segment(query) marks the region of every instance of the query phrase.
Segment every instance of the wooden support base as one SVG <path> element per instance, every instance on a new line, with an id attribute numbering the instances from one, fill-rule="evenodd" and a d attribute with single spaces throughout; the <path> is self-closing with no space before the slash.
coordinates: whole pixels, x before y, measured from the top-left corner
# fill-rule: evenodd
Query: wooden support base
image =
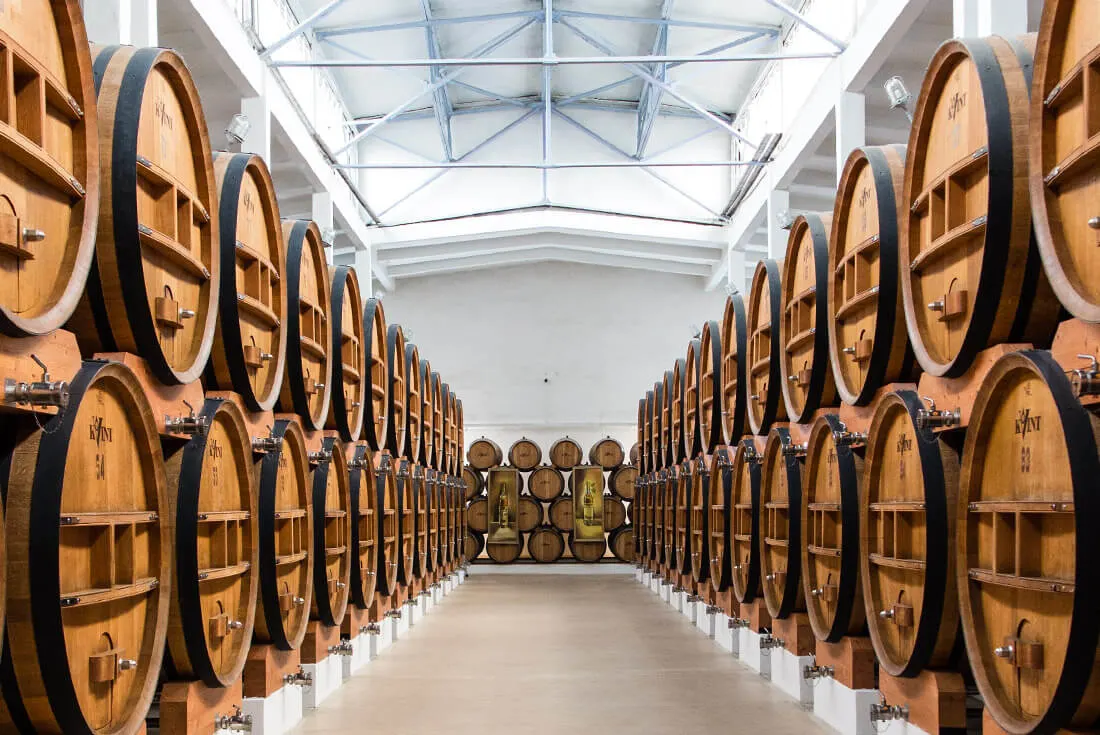
<path id="1" fill-rule="evenodd" d="M 307 427 L 299 415 L 291 413 L 279 413 L 274 415 L 275 420 L 284 420 L 296 422 L 303 432 L 307 452 L 311 453 L 321 451 L 326 431 L 314 430 Z"/>
<path id="2" fill-rule="evenodd" d="M 894 677 L 880 671 L 879 688 L 886 705 L 904 705 L 908 707 L 908 721 L 928 733 L 937 733 L 946 728 L 966 728 L 966 691 L 962 676 L 958 672 L 926 670 L 914 678 Z"/>
<path id="3" fill-rule="evenodd" d="M 924 373 L 919 379 L 918 392 L 921 397 L 931 399 L 938 411 L 959 411 L 960 417 L 958 424 L 938 430 L 951 430 L 968 426 L 970 415 L 979 388 L 989 370 L 999 358 L 1008 353 L 1032 348 L 1030 343 L 996 345 L 981 351 L 968 371 L 962 376 L 955 378 L 943 378 Z"/>
<path id="4" fill-rule="evenodd" d="M 869 429 L 874 412 L 883 395 L 899 390 L 917 390 L 917 384 L 907 382 L 905 383 L 890 383 L 885 385 L 878 390 L 867 406 L 858 406 L 843 404 L 836 411 L 839 418 L 849 432 L 866 434 Z"/>
<path id="5" fill-rule="evenodd" d="M 791 422 L 785 425 L 791 435 L 792 443 L 797 444 L 805 444 L 807 443 L 814 424 L 819 417 L 829 414 L 837 414 L 839 407 L 827 407 L 825 408 L 820 408 L 811 414 L 805 422 L 799 423 Z"/>
<path id="6" fill-rule="evenodd" d="M 318 664 L 329 656 L 329 647 L 338 645 L 340 641 L 340 626 L 324 626 L 320 621 L 309 621 L 307 631 L 299 650 L 301 664 Z"/>
<path id="7" fill-rule="evenodd" d="M 740 603 L 739 607 L 741 619 L 748 620 L 748 629 L 755 633 L 761 633 L 772 627 L 772 619 L 763 598 L 759 597 L 754 601 L 750 603 Z"/>
<path id="8" fill-rule="evenodd" d="M 1079 355 L 1090 355 L 1100 360 L 1100 324 L 1087 323 L 1077 319 L 1070 319 L 1060 323 L 1050 351 L 1053 358 L 1067 371 L 1090 368 L 1090 361 L 1079 357 Z M 1084 395 L 1079 399 L 1084 406 L 1093 406 L 1100 403 L 1100 395 Z"/>
<path id="9" fill-rule="evenodd" d="M 292 651 L 280 651 L 270 644 L 254 644 L 250 647 L 242 679 L 243 695 L 248 698 L 266 698 L 284 686 L 284 676 L 298 671 L 301 663 L 300 652 L 296 650 Z"/>
<path id="10" fill-rule="evenodd" d="M 249 436 L 253 439 L 269 437 L 274 421 L 274 414 L 270 411 L 251 412 L 246 407 L 239 394 L 231 391 L 211 391 L 206 394 L 208 398 L 212 398 L 232 401 L 240 408 L 245 420 Z"/>
<path id="11" fill-rule="evenodd" d="M 243 701 L 242 679 L 238 679 L 233 685 L 223 688 L 212 688 L 199 681 L 167 682 L 162 686 L 159 703 L 159 732 L 163 735 L 212 735 L 216 730 L 215 721 L 220 716 L 232 716 L 241 708 Z"/>
<path id="12" fill-rule="evenodd" d="M 7 380 L 27 384 L 43 381 L 43 369 L 31 356 L 37 357 L 47 367 L 50 381 L 71 381 L 81 366 L 81 356 L 75 335 L 65 330 L 57 330 L 47 335 L 18 338 L 0 336 L 0 383 Z M 50 415 L 56 414 L 58 410 L 56 406 L 43 406 L 33 407 L 28 404 L 0 402 L 0 410 L 5 412 L 26 413 L 31 412 Z"/>
<path id="13" fill-rule="evenodd" d="M 372 622 L 370 615 L 370 609 L 361 608 L 349 603 L 341 627 L 341 636 L 354 639 L 353 638 L 366 632 L 365 628 Z"/>
<path id="14" fill-rule="evenodd" d="M 833 668 L 832 678 L 847 688 L 855 690 L 864 689 L 875 689 L 875 654 L 869 636 L 849 636 L 836 643 L 816 642 L 815 663 L 818 667 L 829 666 Z"/>
<path id="15" fill-rule="evenodd" d="M 772 635 L 784 641 L 784 648 L 790 653 L 796 656 L 806 656 L 814 654 L 816 641 L 807 614 L 802 612 L 796 612 L 783 619 L 772 619 Z"/>
<path id="16" fill-rule="evenodd" d="M 129 353 L 115 352 L 96 353 L 96 359 L 104 359 L 122 363 L 129 367 L 138 379 L 151 406 L 153 415 L 159 432 L 162 436 L 176 438 L 188 441 L 191 435 L 167 428 L 167 419 L 185 417 L 192 413 L 198 414 L 203 407 L 204 395 L 200 381 L 195 381 L 186 385 L 164 385 L 155 377 L 144 359 Z"/>

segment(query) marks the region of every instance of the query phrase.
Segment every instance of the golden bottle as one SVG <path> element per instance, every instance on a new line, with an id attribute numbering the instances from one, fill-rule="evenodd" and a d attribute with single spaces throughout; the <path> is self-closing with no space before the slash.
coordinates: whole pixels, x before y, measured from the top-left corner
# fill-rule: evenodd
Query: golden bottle
<path id="1" fill-rule="evenodd" d="M 510 515 L 510 509 L 508 497 L 506 493 L 506 487 L 502 487 L 500 493 L 500 498 L 498 506 L 499 526 L 505 529 L 509 527 Z"/>
<path id="2" fill-rule="evenodd" d="M 583 520 L 586 525 L 593 525 L 595 513 L 595 484 L 590 480 L 586 480 L 584 486 L 584 493 L 582 501 L 583 505 Z"/>

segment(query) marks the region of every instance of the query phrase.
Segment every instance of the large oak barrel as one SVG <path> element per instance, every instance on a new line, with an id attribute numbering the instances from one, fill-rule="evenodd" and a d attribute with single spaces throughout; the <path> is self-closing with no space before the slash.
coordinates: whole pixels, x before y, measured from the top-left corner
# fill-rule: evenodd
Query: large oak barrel
<path id="1" fill-rule="evenodd" d="M 485 490 L 485 476 L 478 470 L 467 464 L 463 469 L 462 473 L 462 477 L 464 488 L 464 500 L 469 501 L 483 494 Z"/>
<path id="2" fill-rule="evenodd" d="M 571 533 L 574 526 L 573 499 L 571 496 L 563 496 L 553 501 L 550 505 L 548 511 L 548 518 L 553 526 L 564 533 Z"/>
<path id="3" fill-rule="evenodd" d="M 603 515 L 603 526 L 605 531 L 611 531 L 627 524 L 629 519 L 627 509 L 625 503 L 620 499 L 611 495 L 606 495 L 602 497 Z"/>
<path id="4" fill-rule="evenodd" d="M 444 489 L 440 480 L 439 473 L 430 467 L 425 467 L 424 471 L 425 475 L 427 514 L 427 556 L 425 567 L 429 573 L 436 571 L 440 566 L 442 562 L 440 555 L 441 509 L 443 501 L 442 493 Z M 461 529 L 465 530 L 464 524 Z"/>
<path id="5" fill-rule="evenodd" d="M 406 459 L 400 457 L 396 462 L 397 516 L 398 520 L 397 531 L 398 544 L 397 563 L 397 582 L 408 586 L 414 581 L 413 566 L 415 551 L 415 516 L 413 478 L 415 465 Z"/>
<path id="6" fill-rule="evenodd" d="M 91 58 L 81 8 L 75 4 L 34 0 L 0 8 L 5 63 L 19 69 L 18 75 L 6 74 L 0 85 L 5 99 L 16 104 L 4 116 L 5 149 L 0 156 L 0 233 L 0 331 L 10 336 L 45 334 L 63 325 L 77 307 L 93 260 L 100 201 L 100 161 L 98 124 Z M 20 91 L 12 88 L 13 81 L 22 86 Z M 40 104 L 40 93 L 48 104 Z"/>
<path id="7" fill-rule="evenodd" d="M 631 503 L 631 523 L 635 525 L 636 531 L 634 538 L 635 546 L 636 560 L 648 559 L 648 541 L 650 534 L 650 514 L 651 504 L 647 484 L 647 476 L 639 479 L 636 488 L 635 498 Z"/>
<path id="8" fill-rule="evenodd" d="M 84 353 L 125 351 L 143 356 L 160 382 L 183 385 L 198 379 L 206 365 L 214 338 L 221 264 L 217 196 L 206 123 L 196 87 L 182 59 L 171 50 L 122 46 L 94 47 L 94 75 L 98 101 L 100 162 L 107 174 L 103 176 L 95 254 L 82 303 L 69 321 Z"/>
<path id="9" fill-rule="evenodd" d="M 379 543 L 379 502 L 374 465 L 375 455 L 366 443 L 361 442 L 346 448 L 351 455 L 348 461 L 350 506 L 352 519 L 351 544 L 353 555 L 350 577 L 350 601 L 359 608 L 366 609 L 371 605 L 376 587 Z"/>
<path id="10" fill-rule="evenodd" d="M 692 339 L 689 343 L 684 362 L 683 389 L 682 433 L 681 438 L 683 455 L 685 459 L 693 459 L 702 451 L 701 438 L 701 430 L 699 418 L 699 387 L 701 363 L 700 351 L 702 342 L 698 339 Z"/>
<path id="11" fill-rule="evenodd" d="M 431 376 L 431 368 L 428 360 L 421 358 L 418 366 L 422 399 L 421 408 L 421 433 L 420 452 L 418 461 L 426 467 L 435 469 L 435 438 L 434 425 L 435 389 Z"/>
<path id="12" fill-rule="evenodd" d="M 214 170 L 218 191 L 221 273 L 219 289 L 215 338 L 203 379 L 206 389 L 231 390 L 239 394 L 249 411 L 266 411 L 273 407 L 282 384 L 285 365 L 287 318 L 286 252 L 276 194 L 267 165 L 261 157 L 252 154 L 219 152 L 214 154 Z"/>
<path id="13" fill-rule="evenodd" d="M 653 517 L 651 543 L 653 558 L 658 565 L 665 565 L 667 558 L 665 540 L 665 524 L 667 499 L 666 494 L 666 488 L 667 474 L 666 470 L 661 470 L 656 474 L 653 484 Z"/>
<path id="14" fill-rule="evenodd" d="M 1047 351 L 1025 351 L 1002 356 L 984 378 L 974 403 L 963 454 L 958 502 L 953 509 L 958 530 L 955 549 L 960 615 L 969 660 L 987 710 L 1006 732 L 1024 733 L 1094 728 L 1100 720 L 1100 600 L 1095 593 L 1100 586 L 1097 479 L 1100 475 L 1100 424 L 1094 399 L 1090 411 L 1077 400 L 1072 382 Z"/>
<path id="15" fill-rule="evenodd" d="M 565 481 L 561 473 L 553 467 L 548 465 L 543 465 L 531 472 L 527 480 L 528 491 L 538 500 L 544 502 L 550 502 L 561 496 L 565 486 Z"/>
<path id="16" fill-rule="evenodd" d="M 510 464 L 520 471 L 530 471 L 536 468 L 542 461 L 542 450 L 535 441 L 522 437 L 511 445 L 508 452 L 508 460 Z"/>
<path id="17" fill-rule="evenodd" d="M 732 444 L 748 431 L 747 416 L 749 403 L 748 398 L 748 336 L 749 332 L 745 302 L 741 294 L 732 294 L 727 299 L 720 330 L 722 354 L 721 376 L 723 443 Z"/>
<path id="18" fill-rule="evenodd" d="M 137 378 L 121 363 L 84 362 L 71 381 L 69 407 L 43 426 L 23 425 L 17 429 L 5 494 L 7 561 L 7 635 L 0 684 L 5 706 L 0 709 L 0 725 L 5 731 L 135 733 L 141 728 L 153 697 L 165 649 L 172 569 L 171 519 L 163 459 L 155 419 Z"/>
<path id="19" fill-rule="evenodd" d="M 463 455 L 465 447 L 465 433 L 463 403 L 462 400 L 456 397 L 455 402 L 455 419 L 456 434 L 454 456 L 452 470 L 452 474 L 457 476 L 460 472 L 463 465 Z"/>
<path id="20" fill-rule="evenodd" d="M 824 414 L 815 421 L 807 445 L 803 496 L 800 510 L 803 543 L 800 550 L 804 592 L 809 620 L 817 640 L 834 643 L 849 635 L 862 634 L 866 625 L 860 574 L 860 539 L 859 520 L 860 486 L 863 469 L 862 449 L 854 452 L 852 444 L 863 441 L 863 437 L 850 434 L 835 414 Z"/>
<path id="21" fill-rule="evenodd" d="M 448 474 L 453 476 L 461 467 L 461 459 L 458 446 L 457 401 L 456 395 L 447 382 L 443 384 L 443 393 L 445 401 L 445 415 L 444 423 L 445 429 L 445 445 L 447 449 L 444 459 L 444 471 Z"/>
<path id="22" fill-rule="evenodd" d="M 635 526 L 631 525 L 625 525 L 611 531 L 608 535 L 607 540 L 607 544 L 613 556 L 618 560 L 622 562 L 629 563 L 634 560 L 634 542 Z"/>
<path id="23" fill-rule="evenodd" d="M 700 584 L 709 581 L 710 569 L 710 541 L 711 529 L 710 525 L 711 459 L 706 456 L 700 456 L 691 463 L 690 512 L 690 529 L 689 552 L 692 578 Z"/>
<path id="24" fill-rule="evenodd" d="M 654 383 L 653 396 L 653 401 L 650 407 L 651 442 L 650 451 L 650 463 L 654 471 L 666 466 L 664 449 L 662 415 L 665 403 L 664 396 L 664 380 L 659 380 Z"/>
<path id="25" fill-rule="evenodd" d="M 670 401 L 669 413 L 671 422 L 670 434 L 671 454 L 674 462 L 681 463 L 687 458 L 684 445 L 684 437 L 686 432 L 685 419 L 686 398 L 685 387 L 687 368 L 685 359 L 681 358 L 675 361 L 672 373 L 671 391 L 669 395 Z"/>
<path id="26" fill-rule="evenodd" d="M 330 311 L 333 355 L 330 382 L 333 387 L 329 414 L 326 423 L 327 428 L 336 430 L 344 442 L 356 441 L 361 434 L 365 415 L 366 394 L 370 387 L 369 366 L 363 317 L 364 313 L 356 270 L 348 266 L 337 266 L 332 270 L 331 298 Z"/>
<path id="27" fill-rule="evenodd" d="M 564 553 L 565 545 L 565 539 L 563 535 L 556 527 L 544 525 L 533 530 L 529 535 L 527 541 L 528 553 L 532 560 L 542 563 L 551 563 L 560 559 Z"/>
<path id="28" fill-rule="evenodd" d="M 672 441 L 672 412 L 673 370 L 668 370 L 664 373 L 661 393 L 660 414 L 659 420 L 661 443 L 660 451 L 661 453 L 660 466 L 669 467 L 677 464 Z"/>
<path id="29" fill-rule="evenodd" d="M 1082 84 L 1086 75 L 1095 69 L 1095 57 L 1100 38 L 1095 18 L 1095 7 L 1081 0 L 1046 0 L 1038 37 L 1031 98 L 1029 139 L 1030 167 L 1030 193 L 1036 238 L 1045 269 L 1055 294 L 1072 314 L 1089 322 L 1100 322 L 1100 259 L 1095 250 L 1100 221 L 1094 204 L 1100 197 L 1100 182 L 1095 175 L 1095 86 Z"/>
<path id="30" fill-rule="evenodd" d="M 707 502 L 709 505 L 704 510 L 708 515 L 708 553 L 706 562 L 709 566 L 709 576 L 712 588 L 717 592 L 723 592 L 729 589 L 732 583 L 731 547 L 730 542 L 730 517 L 733 512 L 733 478 L 732 463 L 735 450 L 725 446 L 721 446 L 713 453 Z"/>
<path id="31" fill-rule="evenodd" d="M 647 425 L 646 419 L 647 413 L 647 398 L 643 397 L 639 401 L 637 419 L 637 440 L 631 448 L 631 462 L 638 465 L 644 469 L 648 458 L 648 439 L 646 435 Z"/>
<path id="32" fill-rule="evenodd" d="M 675 493 L 674 510 L 675 539 L 674 544 L 674 554 L 675 568 L 680 574 L 690 575 L 692 571 L 692 563 L 690 542 L 693 530 L 693 524 L 692 491 L 695 479 L 690 463 L 685 461 L 679 468 Z"/>
<path id="33" fill-rule="evenodd" d="M 493 562 L 504 564 L 508 564 L 512 563 L 518 559 L 522 552 L 523 548 L 522 537 L 519 543 L 488 543 L 485 548 L 488 556 Z"/>
<path id="34" fill-rule="evenodd" d="M 367 363 L 370 376 L 369 381 L 370 401 L 364 403 L 365 412 L 362 435 L 372 449 L 377 451 L 384 447 L 389 426 L 389 405 L 391 389 L 387 356 L 387 326 L 381 299 L 371 298 L 366 301 L 363 320 L 364 325 Z"/>
<path id="35" fill-rule="evenodd" d="M 791 613 L 806 610 L 801 579 L 801 556 L 802 532 L 800 512 L 802 493 L 802 459 L 795 454 L 805 451 L 795 445 L 787 428 L 774 426 L 769 433 L 765 449 L 760 486 L 760 558 L 763 595 L 769 612 L 773 618 L 786 619 Z"/>
<path id="36" fill-rule="evenodd" d="M 729 542 L 734 595 L 739 603 L 752 603 L 762 594 L 760 566 L 761 546 L 761 466 L 763 459 L 752 439 L 743 439 L 736 445 L 731 473 L 732 481 L 731 495 L 733 506 L 730 515 Z"/>
<path id="37" fill-rule="evenodd" d="M 666 470 L 666 476 L 664 488 L 664 542 L 665 556 L 664 563 L 669 570 L 679 574 L 682 569 L 683 563 L 678 552 L 678 498 L 681 481 L 681 473 L 679 465 L 673 465 Z"/>
<path id="38" fill-rule="evenodd" d="M 632 444 L 627 453 L 626 461 L 635 465 L 639 465 L 641 456 L 641 441 L 637 441 Z"/>
<path id="39" fill-rule="evenodd" d="M 444 566 L 453 564 L 455 547 L 462 545 L 463 533 L 468 529 L 473 529 L 474 522 L 467 503 L 463 501 L 460 493 L 456 492 L 448 476 L 444 472 L 436 471 L 436 478 L 439 489 L 439 506 L 438 510 L 439 522 L 438 538 L 439 542 L 439 563 Z M 487 501 L 482 514 L 482 524 L 487 530 L 488 522 Z"/>
<path id="40" fill-rule="evenodd" d="M 387 328 L 386 347 L 386 357 L 387 373 L 390 386 L 388 403 L 386 412 L 388 423 L 385 439 L 385 446 L 396 459 L 404 454 L 407 425 L 407 367 L 404 334 L 400 324 L 389 324 Z"/>
<path id="41" fill-rule="evenodd" d="M 501 465 L 504 457 L 500 447 L 495 441 L 483 436 L 471 442 L 467 455 L 470 466 L 476 470 L 486 470 Z"/>
<path id="42" fill-rule="evenodd" d="M 307 430 L 322 430 L 329 411 L 332 393 L 333 336 L 329 321 L 331 317 L 331 280 L 318 227 L 313 221 L 283 220 L 283 231 L 287 246 L 286 276 L 287 280 L 287 352 L 283 383 L 277 404 L 278 411 L 297 413 Z"/>
<path id="43" fill-rule="evenodd" d="M 376 594 L 391 595 L 397 591 L 397 580 L 398 558 L 400 554 L 401 535 L 399 511 L 397 463 L 388 452 L 383 450 L 375 453 L 375 480 L 377 527 L 377 538 L 380 545 L 377 553 L 376 588 Z"/>
<path id="44" fill-rule="evenodd" d="M 792 226 L 782 272 L 782 292 L 783 316 L 780 332 L 782 350 L 780 363 L 784 402 L 788 417 L 794 422 L 809 423 L 818 408 L 836 405 L 837 393 L 829 356 L 828 336 L 829 332 L 828 286 L 829 278 L 829 230 L 832 218 L 831 213 L 806 213 L 798 216 Z"/>
<path id="45" fill-rule="evenodd" d="M 343 619 L 349 598 L 350 573 L 353 560 L 351 537 L 352 518 L 348 471 L 343 445 L 338 437 L 328 436 L 322 440 L 321 450 L 309 455 L 312 469 L 313 567 L 313 597 L 310 616 L 327 626 L 339 626 Z"/>
<path id="46" fill-rule="evenodd" d="M 700 373 L 698 395 L 698 408 L 701 448 L 704 453 L 711 454 L 717 447 L 726 445 L 723 420 L 724 403 L 722 389 L 722 348 L 720 327 L 718 321 L 708 321 L 703 328 L 700 344 Z"/>
<path id="47" fill-rule="evenodd" d="M 429 524 L 428 517 L 430 509 L 427 479 L 429 470 L 415 463 L 412 466 L 410 478 L 414 516 L 414 548 L 412 574 L 415 579 L 423 580 L 429 569 L 428 565 L 429 545 Z"/>
<path id="48" fill-rule="evenodd" d="M 589 563 L 599 562 L 604 556 L 607 550 L 607 544 L 606 539 L 594 540 L 577 541 L 571 532 L 568 538 L 568 545 L 573 556 L 578 562 Z"/>
<path id="49" fill-rule="evenodd" d="M 588 455 L 589 463 L 600 466 L 604 471 L 613 471 L 622 465 L 625 459 L 625 452 L 621 442 L 609 436 L 596 441 L 590 448 Z"/>
<path id="50" fill-rule="evenodd" d="M 294 650 L 300 645 L 306 633 L 313 598 L 314 534 L 309 461 L 303 433 L 298 423 L 292 420 L 280 419 L 272 426 L 267 449 L 260 462 L 258 507 L 260 587 L 255 626 L 255 638 L 261 642 L 270 642 L 281 650 Z"/>
<path id="51" fill-rule="evenodd" d="M 483 534 L 470 530 L 465 533 L 463 538 L 465 558 L 471 561 L 477 559 L 485 548 L 485 542 Z"/>
<path id="52" fill-rule="evenodd" d="M 609 474 L 607 482 L 608 488 L 612 494 L 626 501 L 630 501 L 634 500 L 636 483 L 638 478 L 638 467 L 631 465 L 621 465 Z"/>
<path id="53" fill-rule="evenodd" d="M 892 676 L 915 677 L 925 668 L 941 667 L 950 663 L 958 632 L 958 609 L 954 567 L 955 521 L 953 512 L 958 492 L 959 453 L 938 435 L 916 427 L 917 415 L 923 404 L 914 391 L 899 391 L 885 394 L 876 405 L 868 435 L 859 523 L 861 530 L 861 575 L 868 628 L 880 667 Z"/>
<path id="54" fill-rule="evenodd" d="M 543 523 L 543 508 L 541 503 L 531 497 L 526 495 L 521 495 L 518 500 L 518 505 L 516 515 L 516 522 L 518 530 L 524 533 L 529 533 Z"/>
<path id="55" fill-rule="evenodd" d="M 907 328 L 917 358 L 924 370 L 936 376 L 958 377 L 967 371 L 979 351 L 992 344 L 1020 341 L 1049 343 L 1059 311 L 1032 240 L 1031 213 L 1027 185 L 1027 134 L 1032 55 L 1035 36 L 1012 39 L 996 36 L 980 39 L 956 39 L 942 44 L 931 60 L 920 93 L 909 140 L 904 181 L 901 268 Z"/>
<path id="56" fill-rule="evenodd" d="M 562 471 L 568 471 L 584 462 L 583 448 L 574 440 L 566 436 L 555 441 L 551 446 L 548 453 L 548 458 L 553 466 Z"/>
<path id="57" fill-rule="evenodd" d="M 488 529 L 488 501 L 485 497 L 480 497 L 467 504 L 468 520 L 468 527 L 472 530 L 482 533 L 486 533 Z"/>
<path id="58" fill-rule="evenodd" d="M 444 471 L 444 460 L 447 450 L 445 438 L 445 398 L 443 394 L 443 382 L 438 372 L 432 372 L 433 409 L 434 457 L 433 468 L 439 471 Z M 477 469 L 485 469 L 476 465 L 471 462 Z"/>
<path id="59" fill-rule="evenodd" d="M 420 464 L 422 434 L 423 436 L 422 418 L 425 412 L 424 404 L 425 392 L 422 385 L 419 351 L 415 344 L 407 343 L 405 348 L 407 372 L 406 389 L 406 422 L 407 426 L 404 450 L 404 455 L 414 462 Z M 427 409 L 430 414 L 430 401 Z"/>
<path id="60" fill-rule="evenodd" d="M 258 499 L 251 441 L 243 413 L 233 401 L 207 398 L 198 415 L 208 424 L 205 433 L 196 433 L 184 447 L 166 459 L 174 563 L 171 606 L 168 627 L 168 649 L 173 673 L 179 677 L 199 679 L 212 688 L 228 687 L 241 676 L 252 638 L 259 582 Z"/>
<path id="61" fill-rule="evenodd" d="M 782 343 L 780 335 L 783 316 L 781 281 L 782 261 L 763 259 L 758 262 L 753 278 L 747 313 L 746 408 L 749 430 L 756 435 L 767 435 L 773 422 L 786 420 L 786 409 L 782 396 L 781 359 Z"/>
<path id="62" fill-rule="evenodd" d="M 829 354 L 837 390 L 843 402 L 861 406 L 868 405 L 879 388 L 888 383 L 911 378 L 915 365 L 905 326 L 898 266 L 899 251 L 898 200 L 902 190 L 906 149 L 900 145 L 857 147 L 848 157 L 842 174 L 832 220 L 828 270 L 828 316 Z"/>

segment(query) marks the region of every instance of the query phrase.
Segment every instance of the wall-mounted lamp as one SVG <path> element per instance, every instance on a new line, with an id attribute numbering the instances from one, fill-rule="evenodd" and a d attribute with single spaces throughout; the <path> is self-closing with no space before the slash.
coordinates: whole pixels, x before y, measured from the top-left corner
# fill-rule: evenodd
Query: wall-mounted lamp
<path id="1" fill-rule="evenodd" d="M 884 90 L 889 100 L 891 109 L 901 108 L 904 113 L 910 122 L 912 122 L 912 115 L 909 109 L 909 105 L 912 100 L 912 95 L 908 90 L 904 82 L 900 76 L 893 76 L 884 83 Z"/>
<path id="2" fill-rule="evenodd" d="M 782 230 L 789 230 L 792 228 L 797 215 L 788 209 L 782 209 L 776 212 L 776 223 Z"/>
<path id="3" fill-rule="evenodd" d="M 241 113 L 237 113 L 231 118 L 224 131 L 226 137 L 228 149 L 232 151 L 239 151 L 240 147 L 251 128 L 251 122 L 245 114 Z"/>

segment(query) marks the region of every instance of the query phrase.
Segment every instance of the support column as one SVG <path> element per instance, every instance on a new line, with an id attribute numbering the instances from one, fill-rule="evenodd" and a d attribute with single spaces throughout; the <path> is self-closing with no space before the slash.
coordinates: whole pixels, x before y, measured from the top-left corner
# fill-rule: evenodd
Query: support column
<path id="1" fill-rule="evenodd" d="M 374 296 L 373 289 L 373 248 L 367 248 L 365 249 L 357 249 L 354 254 L 354 260 L 353 264 L 359 279 L 360 291 L 363 299 L 365 300 Z"/>
<path id="2" fill-rule="evenodd" d="M 326 260 L 331 266 L 333 260 L 334 219 L 333 212 L 333 206 L 331 194 L 326 191 L 313 194 L 311 200 L 311 217 L 320 230 L 327 246 L 325 250 Z"/>
<path id="3" fill-rule="evenodd" d="M 767 234 L 768 258 L 779 259 L 785 255 L 789 233 L 779 225 L 777 214 L 785 210 L 789 210 L 789 192 L 782 190 L 772 190 L 769 194 L 767 202 L 765 227 Z"/>
<path id="4" fill-rule="evenodd" d="M 241 152 L 259 155 L 270 164 L 271 160 L 271 115 L 268 100 L 264 97 L 242 98 L 241 113 L 248 117 L 251 126 L 241 145 Z"/>
<path id="5" fill-rule="evenodd" d="M 1014 36 L 1026 33 L 1028 29 L 1028 0 L 953 0 L 953 16 L 954 36 L 959 37 L 981 37 L 995 34 L 1007 36 Z"/>
<path id="6" fill-rule="evenodd" d="M 846 161 L 852 150 L 865 145 L 866 135 L 865 97 L 863 93 L 841 91 L 834 110 L 835 130 L 836 173 L 838 185 Z"/>
<path id="7" fill-rule="evenodd" d="M 84 0 L 83 10 L 89 41 L 93 43 L 106 44 L 123 44 L 139 46 L 158 46 L 157 0 Z"/>
<path id="8" fill-rule="evenodd" d="M 748 294 L 746 271 L 746 253 L 742 250 L 735 247 L 731 247 L 728 252 L 727 275 L 727 293 L 742 293 L 747 300 Z"/>

